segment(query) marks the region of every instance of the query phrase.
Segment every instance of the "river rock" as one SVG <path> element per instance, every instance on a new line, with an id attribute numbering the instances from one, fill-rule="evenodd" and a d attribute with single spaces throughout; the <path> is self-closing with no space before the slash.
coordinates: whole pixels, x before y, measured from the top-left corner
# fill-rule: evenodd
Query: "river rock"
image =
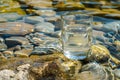
<path id="1" fill-rule="evenodd" d="M 83 2 L 81 3 L 87 7 L 95 8 L 99 8 L 106 3 L 104 2 L 94 2 L 96 1 L 92 2 L 94 1 L 89 2 L 87 1 L 88 2 Z"/>
<path id="2" fill-rule="evenodd" d="M 15 57 L 29 57 L 29 56 L 33 49 L 23 49 L 19 51 L 15 51 L 14 53 Z"/>
<path id="3" fill-rule="evenodd" d="M 118 40 L 117 39 L 114 43 L 114 44 L 116 47 L 119 52 L 120 50 L 120 41 Z"/>
<path id="4" fill-rule="evenodd" d="M 27 4 L 33 6 L 35 9 L 48 8 L 52 7 L 52 1 L 48 0 L 43 0 L 45 1 L 41 0 L 36 0 L 32 1 L 33 0 L 29 1 L 28 0 Z"/>
<path id="5" fill-rule="evenodd" d="M 44 22 L 36 24 L 35 29 L 35 31 L 40 32 L 50 33 L 54 32 L 54 30 L 55 26 L 51 23 L 47 22 Z"/>
<path id="6" fill-rule="evenodd" d="M 27 44 L 25 45 L 29 44 L 29 43 L 28 39 L 27 39 L 23 37 L 8 37 L 10 38 L 6 38 L 5 41 L 8 47 L 13 47 L 17 45 L 24 45 Z M 12 44 L 11 45 L 11 43 L 12 43 Z"/>
<path id="7" fill-rule="evenodd" d="M 12 51 L 7 50 L 3 52 L 3 55 L 7 58 L 13 58 L 14 56 L 13 51 Z"/>
<path id="8" fill-rule="evenodd" d="M 22 19 L 22 16 L 16 13 L 2 13 L 1 15 L 0 13 L 0 18 L 3 18 L 7 20 L 8 21 L 16 21 L 14 20 Z"/>
<path id="9" fill-rule="evenodd" d="M 20 22 L 7 22 L 5 23 L 0 23 L 0 34 L 3 35 L 25 35 L 34 31 L 34 26 L 26 23 Z"/>
<path id="10" fill-rule="evenodd" d="M 105 15 L 105 17 L 117 19 L 120 19 L 120 14 L 114 13 L 110 14 Z"/>
<path id="11" fill-rule="evenodd" d="M 0 43 L 0 51 L 3 51 L 7 49 L 7 45 L 4 43 Z"/>
<path id="12" fill-rule="evenodd" d="M 55 16 L 56 14 L 56 12 L 52 10 L 35 10 L 34 12 L 39 15 L 42 16 L 47 16 L 47 17 L 51 16 Z"/>
<path id="13" fill-rule="evenodd" d="M 52 54 L 56 51 L 55 50 L 51 48 L 46 48 L 48 47 L 44 48 L 46 47 L 35 47 L 35 49 L 31 52 L 30 56 L 33 55 L 45 55 Z"/>
<path id="14" fill-rule="evenodd" d="M 79 75 L 79 79 L 84 80 L 115 80 L 115 78 L 113 74 L 111 69 L 109 69 L 106 67 L 102 66 L 97 63 L 94 62 L 92 63 L 87 64 L 82 67 L 81 72 Z M 83 76 L 85 75 L 89 75 L 87 77 Z M 83 77 L 84 77 L 84 78 L 83 79 Z"/>
<path id="15" fill-rule="evenodd" d="M 113 72 L 115 75 L 116 78 L 117 76 L 120 80 L 120 69 L 117 69 L 113 70 Z"/>
<path id="16" fill-rule="evenodd" d="M 13 80 L 13 79 L 15 75 L 14 71 L 6 69 L 5 70 L 1 70 L 0 73 L 0 80 Z"/>
<path id="17" fill-rule="evenodd" d="M 24 19 L 26 23 L 32 24 L 36 24 L 40 22 L 44 22 L 44 18 L 43 18 L 39 16 L 27 16 L 29 17 L 25 17 Z"/>
<path id="18" fill-rule="evenodd" d="M 1 18 L 0 16 L 0 23 L 6 22 L 8 21 L 4 18 Z"/>

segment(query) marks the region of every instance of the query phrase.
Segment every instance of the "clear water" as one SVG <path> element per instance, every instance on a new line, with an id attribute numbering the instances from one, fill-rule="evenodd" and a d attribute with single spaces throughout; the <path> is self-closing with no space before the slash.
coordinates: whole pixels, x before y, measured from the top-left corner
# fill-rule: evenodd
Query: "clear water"
<path id="1" fill-rule="evenodd" d="M 64 55 L 69 58 L 72 59 L 77 60 L 81 60 L 85 59 L 90 51 L 91 41 L 91 29 L 88 27 L 77 25 L 73 25 L 71 26 L 67 26 L 65 31 L 64 29 L 63 36 L 63 47 Z"/>

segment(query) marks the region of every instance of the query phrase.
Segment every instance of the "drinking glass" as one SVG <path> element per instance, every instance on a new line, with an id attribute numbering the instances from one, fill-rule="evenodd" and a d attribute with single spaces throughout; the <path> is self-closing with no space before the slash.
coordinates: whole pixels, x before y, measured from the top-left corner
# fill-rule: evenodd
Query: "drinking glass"
<path id="1" fill-rule="evenodd" d="M 86 59 L 91 52 L 92 38 L 92 29 L 91 24 L 92 20 L 92 16 L 84 14 L 71 14 L 67 15 L 63 15 L 61 16 L 62 20 L 62 24 L 63 24 L 62 28 L 62 32 L 61 36 L 62 44 L 63 53 L 67 58 L 75 60 L 82 60 Z"/>

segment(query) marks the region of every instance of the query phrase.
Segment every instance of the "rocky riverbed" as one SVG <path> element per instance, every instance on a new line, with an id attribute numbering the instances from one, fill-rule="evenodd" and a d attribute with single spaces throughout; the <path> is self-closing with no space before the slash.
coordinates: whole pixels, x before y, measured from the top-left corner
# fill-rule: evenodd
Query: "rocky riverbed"
<path id="1" fill-rule="evenodd" d="M 66 1 L 66 0 L 62 1 L 52 0 L 1 0 L 0 3 L 0 80 L 120 80 L 120 13 L 120 1 L 118 0 L 110 0 L 112 1 L 105 0 L 99 1 L 101 0 L 96 0 L 90 2 L 89 0 L 84 0 L 79 1 L 79 0 L 74 1 L 70 0 Z M 76 61 L 67 59 L 62 53 L 62 47 L 60 39 L 61 35 L 61 26 L 62 28 L 61 19 L 61 15 L 68 13 L 68 12 L 72 14 L 78 13 L 81 14 L 86 14 L 93 15 L 93 21 L 92 25 L 93 31 L 93 44 L 91 47 L 92 53 L 86 60 L 80 61 Z"/>

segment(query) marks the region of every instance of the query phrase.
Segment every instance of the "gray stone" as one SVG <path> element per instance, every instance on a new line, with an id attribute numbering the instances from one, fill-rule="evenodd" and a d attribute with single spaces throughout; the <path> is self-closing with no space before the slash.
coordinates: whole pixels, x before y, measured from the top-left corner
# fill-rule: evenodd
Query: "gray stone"
<path id="1" fill-rule="evenodd" d="M 43 18 L 39 16 L 27 16 L 29 17 L 25 17 L 24 20 L 26 23 L 35 24 L 39 23 L 40 22 L 44 22 L 44 18 Z"/>
<path id="2" fill-rule="evenodd" d="M 3 35 L 25 35 L 34 31 L 34 26 L 23 22 L 8 22 L 4 23 L 0 23 L 0 34 Z"/>
<path id="3" fill-rule="evenodd" d="M 51 23 L 47 22 L 44 22 L 36 24 L 35 29 L 35 31 L 40 32 L 50 33 L 54 32 L 54 30 L 55 26 Z"/>
<path id="4" fill-rule="evenodd" d="M 17 45 L 25 45 L 29 44 L 29 43 L 28 39 L 27 39 L 23 37 L 8 37 L 10 38 L 6 38 L 5 41 L 8 47 L 13 47 Z"/>
<path id="5" fill-rule="evenodd" d="M 45 55 L 52 54 L 56 51 L 52 48 L 42 47 L 35 47 L 35 49 L 31 52 L 30 56 L 33 55 Z"/>
<path id="6" fill-rule="evenodd" d="M 22 19 L 22 16 L 16 13 L 2 13 L 1 15 L 0 13 L 0 18 L 3 18 L 9 21 L 14 21 L 18 19 Z"/>

